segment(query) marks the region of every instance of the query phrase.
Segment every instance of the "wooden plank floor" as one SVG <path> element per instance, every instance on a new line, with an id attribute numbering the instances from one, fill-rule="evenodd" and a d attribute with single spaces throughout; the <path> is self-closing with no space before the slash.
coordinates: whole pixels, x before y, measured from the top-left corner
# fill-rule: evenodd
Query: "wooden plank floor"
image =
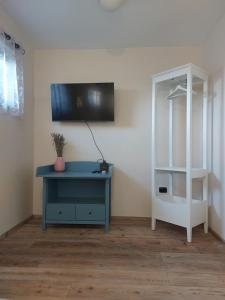
<path id="1" fill-rule="evenodd" d="M 216 300 L 225 299 L 225 244 L 216 239 L 212 234 L 205 235 L 201 227 L 194 230 L 192 244 L 187 244 L 185 230 L 178 227 L 161 222 L 157 222 L 157 229 L 154 233 L 150 229 L 149 220 L 132 218 L 128 219 L 117 218 L 113 220 L 109 234 L 104 234 L 103 229 L 99 227 L 59 226 L 51 226 L 45 233 L 40 229 L 40 218 L 34 218 L 15 231 L 11 232 L 6 238 L 0 241 L 0 299 L 82 299 L 131 300 L 135 299 L 152 300 L 180 300 L 184 299 L 193 300 Z"/>

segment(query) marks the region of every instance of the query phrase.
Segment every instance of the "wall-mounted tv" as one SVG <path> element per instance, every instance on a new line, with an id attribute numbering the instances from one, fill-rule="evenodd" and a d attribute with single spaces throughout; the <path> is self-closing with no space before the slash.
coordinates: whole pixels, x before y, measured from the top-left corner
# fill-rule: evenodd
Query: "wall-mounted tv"
<path id="1" fill-rule="evenodd" d="M 51 88 L 52 121 L 114 121 L 114 83 L 110 82 L 111 83 L 80 83 L 58 84 L 52 84 Z"/>

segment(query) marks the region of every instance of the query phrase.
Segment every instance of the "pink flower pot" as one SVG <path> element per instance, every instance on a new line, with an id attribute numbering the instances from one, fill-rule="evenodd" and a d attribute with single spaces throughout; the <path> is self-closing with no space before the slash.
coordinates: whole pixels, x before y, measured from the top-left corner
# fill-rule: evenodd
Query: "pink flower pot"
<path id="1" fill-rule="evenodd" d="M 54 165 L 54 168 L 56 172 L 61 172 L 65 171 L 65 162 L 63 157 L 57 157 L 56 161 Z"/>

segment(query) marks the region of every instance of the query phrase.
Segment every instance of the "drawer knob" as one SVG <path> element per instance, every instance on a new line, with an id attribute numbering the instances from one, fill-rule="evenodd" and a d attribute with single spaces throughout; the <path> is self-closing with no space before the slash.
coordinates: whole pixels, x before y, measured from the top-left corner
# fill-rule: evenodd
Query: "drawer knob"
<path id="1" fill-rule="evenodd" d="M 92 212 L 90 210 L 89 215 L 92 215 Z"/>
<path id="2" fill-rule="evenodd" d="M 62 213 L 62 211 L 58 211 L 58 214 L 61 215 Z"/>

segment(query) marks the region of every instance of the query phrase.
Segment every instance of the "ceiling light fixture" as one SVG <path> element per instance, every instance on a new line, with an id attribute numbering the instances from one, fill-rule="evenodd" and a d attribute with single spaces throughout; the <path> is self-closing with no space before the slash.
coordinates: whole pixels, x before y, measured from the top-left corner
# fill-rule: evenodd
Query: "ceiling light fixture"
<path id="1" fill-rule="evenodd" d="M 99 2 L 104 9 L 108 11 L 113 11 L 117 9 L 121 6 L 124 1 L 125 0 L 99 0 Z"/>

